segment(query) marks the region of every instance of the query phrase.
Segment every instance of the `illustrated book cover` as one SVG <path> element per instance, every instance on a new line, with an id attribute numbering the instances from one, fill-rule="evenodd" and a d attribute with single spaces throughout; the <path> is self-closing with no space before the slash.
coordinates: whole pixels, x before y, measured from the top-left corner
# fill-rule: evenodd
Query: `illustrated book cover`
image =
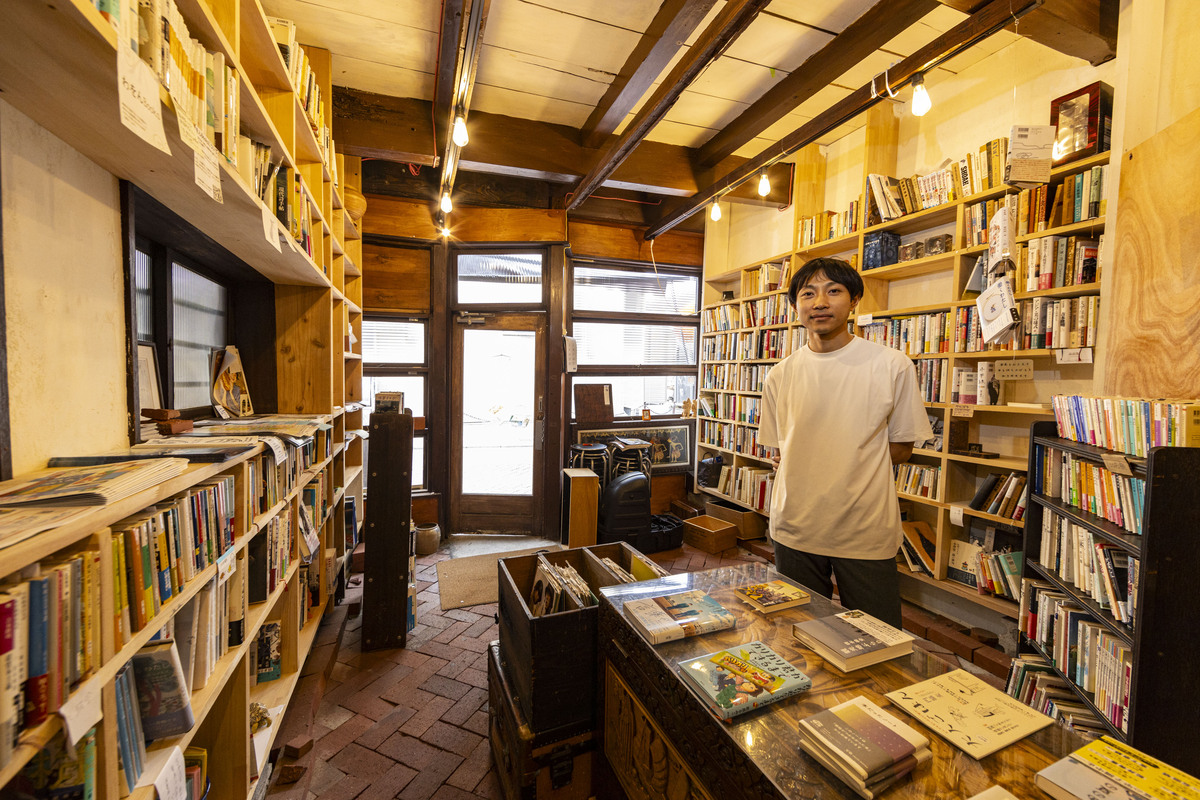
<path id="1" fill-rule="evenodd" d="M 212 361 L 212 381 L 211 398 L 214 408 L 221 417 L 246 417 L 254 415 L 254 411 L 239 352 L 236 346 L 230 345 L 214 353 Z"/>
<path id="2" fill-rule="evenodd" d="M 624 607 L 626 614 L 634 626 L 654 645 L 687 637 L 735 627 L 736 619 L 731 612 L 702 590 L 691 590 L 660 597 L 635 599 L 625 602 Z"/>
<path id="3" fill-rule="evenodd" d="M 852 610 L 822 618 L 793 624 L 793 635 L 806 646 L 814 650 L 824 659 L 842 671 L 847 672 L 911 653 L 914 637 L 879 620 L 860 610 Z"/>
<path id="4" fill-rule="evenodd" d="M 1051 724 L 1051 718 L 1023 704 L 960 668 L 886 695 L 894 704 L 974 758 L 981 759 Z"/>
<path id="5" fill-rule="evenodd" d="M 1148 800 L 1160 798 L 1200 797 L 1200 780 L 1107 735 L 1094 740 L 1036 774 L 1035 783 L 1049 794 L 1061 800 L 1071 800 L 1078 797 L 1103 797 L 1112 800 Z"/>
<path id="6" fill-rule="evenodd" d="M 736 588 L 734 592 L 737 597 L 760 611 L 771 612 L 790 608 L 808 603 L 811 599 L 810 593 L 783 579 L 777 579 L 768 582 L 753 584 Z"/>
<path id="7" fill-rule="evenodd" d="M 809 689 L 812 683 L 810 678 L 761 641 L 754 641 L 749 643 L 681 662 L 679 668 L 686 681 L 716 715 L 726 720 L 761 706 L 781 700 Z"/>
<path id="8" fill-rule="evenodd" d="M 187 684 L 177 648 L 173 641 L 144 646 L 132 658 L 137 690 L 137 697 L 142 726 L 147 739 L 156 739 L 184 734 L 192 728 L 194 721 Z"/>

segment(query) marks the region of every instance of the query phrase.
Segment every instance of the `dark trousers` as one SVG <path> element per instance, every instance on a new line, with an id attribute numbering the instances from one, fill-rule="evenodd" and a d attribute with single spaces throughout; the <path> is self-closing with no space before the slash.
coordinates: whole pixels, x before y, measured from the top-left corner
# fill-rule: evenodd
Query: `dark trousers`
<path id="1" fill-rule="evenodd" d="M 902 627 L 897 569 L 895 559 L 872 560 L 829 557 L 796 550 L 775 542 L 775 566 L 779 572 L 827 598 L 832 598 L 832 578 L 836 578 L 840 604 L 849 609 L 859 609 L 898 629 Z"/>

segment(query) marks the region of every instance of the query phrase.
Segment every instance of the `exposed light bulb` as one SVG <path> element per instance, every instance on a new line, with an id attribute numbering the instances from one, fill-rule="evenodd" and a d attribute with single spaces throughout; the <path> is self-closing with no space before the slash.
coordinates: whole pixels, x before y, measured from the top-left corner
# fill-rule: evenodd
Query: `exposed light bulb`
<path id="1" fill-rule="evenodd" d="M 916 117 L 924 116 L 932 108 L 932 101 L 924 85 L 924 80 L 922 75 L 919 74 L 913 78 L 912 112 Z"/>
<path id="2" fill-rule="evenodd" d="M 440 205 L 441 211 L 448 214 L 452 212 L 453 206 L 452 200 L 449 192 L 444 192 L 441 198 Z"/>
<path id="3" fill-rule="evenodd" d="M 460 116 L 456 116 L 453 126 L 452 139 L 455 145 L 459 147 L 465 147 L 469 141 L 469 137 L 464 117 Z"/>
<path id="4" fill-rule="evenodd" d="M 443 238 L 449 238 L 451 232 L 448 227 L 442 227 L 440 233 Z"/>
<path id="5" fill-rule="evenodd" d="M 714 200 L 711 208 L 710 219 L 715 222 L 720 221 L 722 214 L 719 202 Z"/>
<path id="6" fill-rule="evenodd" d="M 760 175 L 757 191 L 760 196 L 765 197 L 770 193 L 771 188 L 768 176 L 765 170 Z"/>

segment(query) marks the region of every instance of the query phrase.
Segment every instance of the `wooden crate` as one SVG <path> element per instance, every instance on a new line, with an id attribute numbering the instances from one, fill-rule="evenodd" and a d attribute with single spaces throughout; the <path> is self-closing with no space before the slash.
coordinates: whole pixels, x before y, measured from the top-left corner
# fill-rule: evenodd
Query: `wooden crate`
<path id="1" fill-rule="evenodd" d="M 727 549 L 735 547 L 737 542 L 737 529 L 733 524 L 709 515 L 702 515 L 684 520 L 684 541 L 688 544 L 709 553 L 719 553 Z"/>
<path id="2" fill-rule="evenodd" d="M 531 614 L 527 601 L 536 573 L 536 555 L 508 557 L 499 561 L 499 625 L 500 659 L 514 688 L 523 716 L 535 732 L 575 725 L 586 731 L 593 729 L 596 676 L 596 640 L 597 605 L 535 617 Z M 599 587 L 615 584 L 617 580 L 594 560 L 586 558 L 583 549 L 549 551 L 543 554 L 551 563 L 570 563 L 598 596 Z"/>
<path id="3" fill-rule="evenodd" d="M 505 800 L 584 800 L 592 796 L 592 768 L 595 745 L 594 731 L 579 732 L 574 726 L 547 730 L 537 733 L 528 725 L 501 666 L 499 642 L 493 642 L 488 648 L 489 736 L 493 758 L 500 786 Z"/>
<path id="4" fill-rule="evenodd" d="M 602 558 L 608 558 L 633 575 L 636 580 L 652 580 L 660 577 L 657 571 L 658 566 L 640 551 L 625 542 L 614 542 L 584 548 L 588 558 L 595 560 L 598 569 L 609 573 L 608 569 L 603 563 Z M 618 582 L 616 576 L 612 575 L 613 584 Z"/>
<path id="5" fill-rule="evenodd" d="M 746 540 L 766 537 L 768 525 L 766 517 L 759 513 L 739 507 L 725 501 L 715 500 L 709 500 L 706 504 L 705 514 L 734 524 L 737 529 L 736 539 Z"/>

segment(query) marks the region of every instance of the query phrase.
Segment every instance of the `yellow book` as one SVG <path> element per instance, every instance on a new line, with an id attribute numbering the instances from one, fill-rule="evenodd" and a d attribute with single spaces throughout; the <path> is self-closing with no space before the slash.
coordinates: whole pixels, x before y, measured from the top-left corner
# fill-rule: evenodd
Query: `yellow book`
<path id="1" fill-rule="evenodd" d="M 1150 798 L 1200 798 L 1200 782 L 1194 777 L 1108 736 L 1104 736 L 1071 753 L 1070 758 L 1085 764 L 1133 791 Z"/>

